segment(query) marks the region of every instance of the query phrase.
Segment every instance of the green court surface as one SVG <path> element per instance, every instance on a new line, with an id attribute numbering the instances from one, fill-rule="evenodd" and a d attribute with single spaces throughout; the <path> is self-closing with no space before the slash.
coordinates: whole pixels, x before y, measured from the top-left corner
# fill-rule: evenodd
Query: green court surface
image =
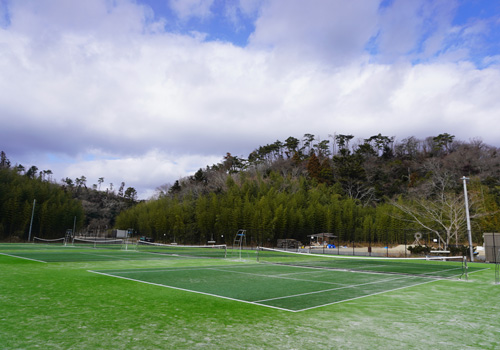
<path id="1" fill-rule="evenodd" d="M 46 244 L 11 244 L 13 245 L 4 244 L 0 246 L 0 255 L 6 255 L 23 259 L 37 261 L 42 263 L 57 262 L 77 262 L 94 261 L 147 260 L 170 259 L 186 259 L 186 254 L 190 252 L 186 249 L 182 255 L 178 250 L 174 253 L 170 252 L 161 253 L 161 252 L 142 251 L 136 250 L 135 245 L 125 246 L 120 245 L 98 248 L 94 248 L 88 245 L 69 245 L 65 246 L 61 244 L 56 245 Z M 190 258 L 196 257 L 191 254 Z"/>
<path id="2" fill-rule="evenodd" d="M 342 268 L 328 269 L 280 264 L 257 263 L 254 254 L 245 254 L 246 259 L 219 259 L 182 257 L 175 254 L 156 254 L 116 249 L 99 249 L 28 245 L 24 244 L 0 244 L 0 345 L 6 349 L 328 349 L 450 349 L 496 349 L 500 347 L 500 303 L 500 285 L 495 284 L 495 265 L 474 263 L 468 265 L 469 279 L 459 279 L 458 263 L 448 263 L 440 265 L 457 271 L 457 275 L 445 279 L 428 272 L 381 272 L 373 269 L 387 269 L 387 264 L 377 265 L 370 261 L 362 264 L 342 262 Z"/>
<path id="3" fill-rule="evenodd" d="M 301 311 L 341 302 L 426 283 L 435 282 L 434 278 L 416 276 L 316 269 L 301 267 L 278 265 L 251 264 L 247 265 L 194 267 L 186 268 L 175 268 L 137 269 L 102 271 L 90 271 L 105 275 L 115 277 L 203 294 L 290 311 Z"/>

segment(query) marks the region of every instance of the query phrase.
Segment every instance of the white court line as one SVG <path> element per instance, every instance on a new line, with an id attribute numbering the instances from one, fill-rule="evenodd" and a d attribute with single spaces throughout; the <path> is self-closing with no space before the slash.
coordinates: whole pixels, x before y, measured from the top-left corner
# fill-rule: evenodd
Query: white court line
<path id="1" fill-rule="evenodd" d="M 204 292 L 196 291 L 188 289 L 166 285 L 134 279 L 115 275 L 105 273 L 91 270 L 86 270 L 89 272 L 98 274 L 110 277 L 113 277 L 132 281 L 152 285 L 167 288 L 199 294 L 220 298 L 228 300 L 241 302 L 254 305 L 262 306 L 270 308 L 277 309 L 283 311 L 294 312 L 298 311 L 268 305 L 256 303 L 256 302 L 247 301 L 223 296 Z"/>
<path id="2" fill-rule="evenodd" d="M 405 276 L 407 275 L 398 277 L 386 279 L 370 282 L 345 286 L 318 291 L 303 293 L 281 297 L 259 300 L 252 302 L 258 305 L 270 306 L 262 303 L 268 301 L 287 299 L 295 297 L 321 293 L 350 288 L 358 288 L 356 287 L 372 284 L 385 283 L 389 281 L 393 281 L 401 279 L 406 279 L 418 277 L 421 278 L 426 278 L 423 276 Z M 440 281 L 442 279 L 432 279 L 410 285 L 372 293 L 366 295 L 353 298 L 345 299 L 339 301 L 318 305 L 311 307 L 298 310 L 293 310 L 293 312 L 299 312 L 344 302 L 372 296 L 412 287 L 419 285 Z M 230 272 L 254 275 L 262 277 L 281 278 L 287 278 L 276 275 L 262 275 L 242 272 L 228 271 Z M 290 278 L 290 279 L 307 282 L 318 282 L 307 280 Z M 225 271 L 221 269 L 211 268 L 215 270 Z M 383 273 L 375 273 L 378 274 L 388 275 Z M 363 272 L 369 274 L 373 274 L 370 272 Z M 309 267 L 300 267 L 304 269 Z M 394 276 L 393 274 L 389 274 L 390 276 Z M 328 271 L 327 269 L 322 271 Z M 362 271 L 357 271 L 363 273 Z"/>
<path id="3" fill-rule="evenodd" d="M 177 267 L 163 268 L 140 268 L 136 269 L 116 270 L 106 270 L 107 273 L 135 273 L 139 272 L 143 273 L 169 272 L 186 271 L 198 271 L 217 268 L 249 268 L 257 266 L 255 265 L 219 265 L 221 266 L 215 265 L 217 266 L 195 267 L 185 267 L 181 268 Z"/>
<path id="4" fill-rule="evenodd" d="M 132 273 L 138 273 L 136 272 L 145 273 L 168 272 L 187 271 L 196 271 L 209 269 L 212 267 L 207 267 L 201 268 L 197 267 L 189 268 L 190 267 L 182 268 L 177 268 L 174 267 L 170 268 L 156 268 L 144 269 L 138 268 L 138 269 L 116 270 L 106 270 L 108 274 L 117 273 L 123 274 Z"/>
<path id="5" fill-rule="evenodd" d="M 334 285 L 339 285 L 340 283 L 331 282 L 323 281 L 317 281 L 304 279 L 289 277 L 284 276 L 280 275 L 267 275 L 254 273 L 235 271 L 231 271 L 226 269 L 214 268 L 210 268 L 211 270 L 241 274 L 256 276 L 260 277 L 271 278 L 284 279 L 298 281 L 302 282 L 315 283 Z"/>
<path id="6" fill-rule="evenodd" d="M 86 255 L 98 256 L 111 258 L 119 260 L 124 260 L 120 257 L 112 256 L 110 255 L 100 254 L 85 252 L 78 252 L 78 253 Z M 129 258 L 124 258 L 127 259 L 131 259 Z"/>
<path id="7" fill-rule="evenodd" d="M 343 289 L 354 288 L 367 285 L 378 284 L 405 278 L 409 278 L 406 276 L 402 277 L 389 279 L 386 279 L 375 281 L 358 284 L 347 285 L 335 288 L 334 288 L 318 291 L 309 292 L 301 293 L 293 295 L 289 295 L 281 297 L 270 298 L 268 299 L 258 300 L 255 302 L 262 302 L 276 300 L 285 299 L 302 296 L 322 293 L 334 291 Z"/>
<path id="8" fill-rule="evenodd" d="M 287 309 L 262 303 L 268 301 L 291 298 L 304 295 L 315 294 L 327 292 L 341 289 L 354 288 L 365 285 L 383 283 L 400 279 L 415 278 L 415 277 L 426 278 L 422 276 L 402 276 L 354 285 L 343 286 L 320 291 L 304 293 L 288 296 L 252 301 L 243 300 L 219 295 L 166 285 L 114 275 L 111 273 L 161 272 L 184 271 L 190 271 L 210 269 L 218 271 L 254 275 L 259 277 L 282 278 L 285 277 L 274 275 L 265 275 L 241 272 L 227 270 L 222 266 L 202 268 L 190 268 L 176 269 L 178 268 L 147 270 L 129 270 L 121 272 L 119 271 L 109 271 L 109 273 L 87 270 L 90 272 L 111 277 L 119 278 L 136 282 L 163 287 L 205 295 L 255 305 L 291 312 L 298 312 L 305 311 L 321 307 L 372 296 L 412 287 L 442 280 L 443 279 L 433 279 L 418 283 L 373 293 L 366 295 L 318 305 L 297 310 Z M 316 282 L 310 280 L 294 279 L 303 282 Z M 240 267 L 239 265 L 231 265 L 226 268 L 236 268 Z M 321 270 L 324 272 L 333 270 Z M 242 264 L 241 267 L 248 267 Z M 309 267 L 300 267 L 304 269 Z M 364 272 L 370 274 L 370 272 Z M 390 276 L 394 276 L 392 273 Z"/>
<path id="9" fill-rule="evenodd" d="M 48 262 L 40 260 L 24 257 L 15 255 L 13 255 L 4 253 L 0 253 L 2 255 L 3 255 L 16 258 L 28 260 L 37 262 L 46 263 Z"/>
<path id="10" fill-rule="evenodd" d="M 412 286 L 405 286 L 397 288 L 379 292 L 373 293 L 366 295 L 348 299 L 344 299 L 339 301 L 328 303 L 298 310 L 296 311 L 298 312 L 305 311 L 318 308 L 321 307 L 328 306 L 336 304 L 359 299 L 376 295 L 378 295 L 408 288 L 429 283 L 432 283 L 441 280 L 430 280 L 421 283 L 410 285 Z"/>

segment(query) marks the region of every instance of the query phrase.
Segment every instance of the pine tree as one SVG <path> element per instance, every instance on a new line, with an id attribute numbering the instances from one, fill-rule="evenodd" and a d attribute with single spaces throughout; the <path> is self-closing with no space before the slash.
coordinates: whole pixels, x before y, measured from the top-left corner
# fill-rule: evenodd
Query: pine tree
<path id="1" fill-rule="evenodd" d="M 309 177 L 313 179 L 320 180 L 321 166 L 319 160 L 314 152 L 312 152 L 310 156 L 306 166 L 308 173 Z"/>

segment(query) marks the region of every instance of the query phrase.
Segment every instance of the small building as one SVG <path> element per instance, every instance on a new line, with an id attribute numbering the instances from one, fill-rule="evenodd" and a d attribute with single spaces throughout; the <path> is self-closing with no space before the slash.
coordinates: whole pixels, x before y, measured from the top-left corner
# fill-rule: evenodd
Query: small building
<path id="1" fill-rule="evenodd" d="M 500 263 L 500 261 L 498 261 L 498 257 L 500 249 L 500 233 L 485 233 L 483 234 L 484 242 L 485 256 L 485 260 L 486 262 L 495 263 Z"/>
<path id="2" fill-rule="evenodd" d="M 128 233 L 127 230 L 123 230 L 115 229 L 117 230 L 113 230 L 114 235 L 113 236 L 119 239 L 122 238 L 126 238 L 128 237 Z"/>
<path id="3" fill-rule="evenodd" d="M 277 248 L 282 249 L 298 249 L 303 244 L 299 241 L 294 239 L 278 239 L 277 242 Z"/>
<path id="4" fill-rule="evenodd" d="M 317 234 L 310 235 L 306 236 L 309 237 L 310 241 L 310 245 L 324 245 L 328 244 L 332 239 L 338 237 L 330 233 L 319 233 Z"/>

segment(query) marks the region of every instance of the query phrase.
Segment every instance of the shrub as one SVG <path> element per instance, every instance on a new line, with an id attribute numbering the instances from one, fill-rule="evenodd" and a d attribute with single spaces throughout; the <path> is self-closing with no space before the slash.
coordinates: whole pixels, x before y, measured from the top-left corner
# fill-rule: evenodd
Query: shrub
<path id="1" fill-rule="evenodd" d="M 431 249 L 431 248 L 425 245 L 417 245 L 415 246 L 409 246 L 408 249 L 412 255 L 426 255 L 430 253 Z"/>
<path id="2" fill-rule="evenodd" d="M 461 245 L 455 245 L 451 246 L 451 245 L 447 248 L 449 248 L 450 254 L 452 256 L 469 256 L 469 246 Z M 475 247 L 474 247 L 473 248 L 474 253 L 476 249 Z"/>

